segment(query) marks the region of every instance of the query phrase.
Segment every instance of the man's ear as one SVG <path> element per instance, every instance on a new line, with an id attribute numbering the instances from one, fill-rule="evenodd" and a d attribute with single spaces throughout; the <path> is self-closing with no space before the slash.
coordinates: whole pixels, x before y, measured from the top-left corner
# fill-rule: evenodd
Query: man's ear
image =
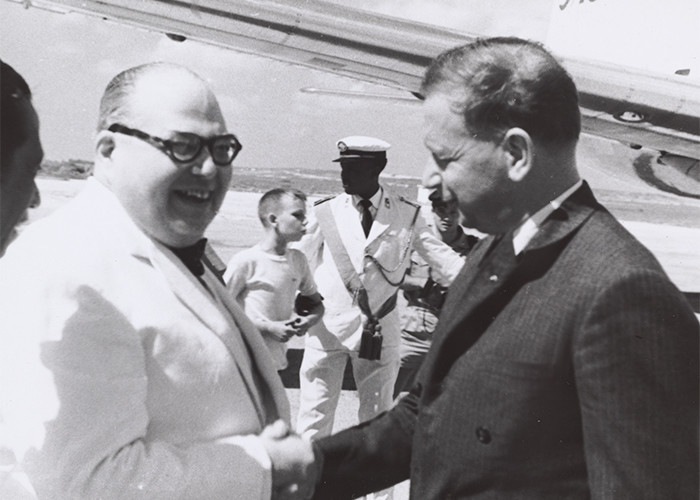
<path id="1" fill-rule="evenodd" d="M 383 171 L 387 164 L 387 160 L 382 161 L 384 162 L 377 162 L 375 168 L 375 173 L 377 177 L 379 176 L 382 171 Z"/>
<path id="2" fill-rule="evenodd" d="M 96 156 L 98 161 L 104 159 L 108 160 L 111 159 L 112 154 L 116 146 L 113 133 L 106 130 L 102 130 L 97 134 L 96 139 Z"/>
<path id="3" fill-rule="evenodd" d="M 270 226 L 273 227 L 276 225 L 277 219 L 278 218 L 276 214 L 272 213 L 270 213 L 267 215 L 267 219 Z"/>
<path id="4" fill-rule="evenodd" d="M 534 151 L 534 146 L 531 137 L 525 130 L 516 127 L 508 130 L 503 138 L 502 145 L 503 150 L 506 160 L 508 171 L 508 177 L 515 182 L 519 182 L 523 180 L 530 170 L 532 166 Z"/>

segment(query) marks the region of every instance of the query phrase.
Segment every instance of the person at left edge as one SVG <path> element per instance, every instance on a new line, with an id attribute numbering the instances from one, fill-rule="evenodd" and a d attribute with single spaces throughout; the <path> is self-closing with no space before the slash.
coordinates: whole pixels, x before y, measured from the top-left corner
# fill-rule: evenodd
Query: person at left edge
<path id="1" fill-rule="evenodd" d="M 40 167 L 44 155 L 39 136 L 39 120 L 31 102 L 31 92 L 25 80 L 9 65 L 0 60 L 0 89 L 2 101 L 0 107 L 2 117 L 0 124 L 0 257 L 4 254 L 6 248 L 17 236 L 16 227 L 28 219 L 27 209 L 39 207 L 40 195 L 34 179 Z"/>
<path id="2" fill-rule="evenodd" d="M 18 236 L 17 227 L 28 219 L 28 208 L 36 208 L 40 203 L 40 196 L 35 182 L 35 178 L 43 158 L 43 151 L 39 135 L 39 121 L 31 101 L 31 90 L 22 76 L 4 61 L 0 61 L 0 257 L 4 254 L 6 247 Z M 18 459 L 22 454 L 22 449 L 16 449 L 13 443 L 13 438 L 5 428 L 5 419 L 0 412 L 0 497 L 4 500 L 20 500 L 34 498 L 32 489 L 18 464 Z M 43 380 L 50 380 L 50 375 L 45 371 Z M 6 382 L 0 381 L 0 387 Z"/>
<path id="3" fill-rule="evenodd" d="M 16 240 L 0 263 L 0 329 L 3 381 L 11 380 L 21 387 L 3 399 L 2 413 L 21 435 L 23 428 L 45 427 L 45 436 L 28 447 L 22 463 L 40 499 L 299 499 L 310 495 L 316 469 L 311 444 L 289 434 L 289 408 L 286 395 L 261 336 L 210 269 L 206 268 L 197 255 L 204 247 L 202 236 L 223 201 L 231 176 L 231 163 L 242 146 L 227 130 L 217 99 L 202 79 L 184 67 L 165 63 L 151 63 L 126 70 L 112 79 L 103 96 L 95 145 L 95 174 L 74 201 L 32 225 Z M 48 369 L 54 379 L 39 390 L 30 385 L 36 372 Z"/>
<path id="4" fill-rule="evenodd" d="M 363 422 L 390 408 L 393 402 L 393 389 L 400 364 L 400 333 L 398 313 L 395 307 L 397 293 L 411 262 L 411 250 L 417 251 L 435 272 L 436 280 L 447 287 L 463 267 L 463 258 L 435 236 L 419 214 L 420 206 L 395 195 L 378 180 L 387 163 L 388 143 L 379 139 L 362 136 L 349 136 L 337 142 L 339 156 L 333 161 L 340 164 L 344 193 L 316 202 L 306 233 L 299 246 L 307 254 L 320 294 L 324 297 L 325 313 L 323 319 L 309 330 L 306 338 L 304 355 L 300 372 L 300 406 L 296 432 L 307 438 L 316 439 L 331 434 L 347 359 L 351 362 L 359 399 L 358 419 Z M 357 289 L 350 290 L 344 281 L 354 273 L 366 291 L 370 312 L 378 323 L 382 338 L 380 359 L 363 359 L 360 354 L 362 334 L 369 321 L 367 311 L 362 309 Z M 365 233 L 362 203 L 368 203 L 371 218 Z M 345 252 L 352 267 L 339 265 L 340 252 Z"/>

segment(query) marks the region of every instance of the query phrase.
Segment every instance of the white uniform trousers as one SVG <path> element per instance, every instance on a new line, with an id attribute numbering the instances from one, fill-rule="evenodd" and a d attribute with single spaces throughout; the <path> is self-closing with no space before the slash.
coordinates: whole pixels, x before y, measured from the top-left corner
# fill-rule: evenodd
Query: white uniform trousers
<path id="1" fill-rule="evenodd" d="M 380 361 L 370 361 L 359 358 L 357 351 L 342 349 L 328 351 L 316 349 L 306 346 L 300 371 L 300 405 L 296 431 L 305 438 L 312 439 L 328 436 L 332 433 L 335 414 L 341 391 L 343 376 L 348 357 L 351 361 L 359 399 L 358 419 L 361 423 L 393 407 L 393 388 L 400 366 L 399 345 L 391 347 L 383 347 Z"/>

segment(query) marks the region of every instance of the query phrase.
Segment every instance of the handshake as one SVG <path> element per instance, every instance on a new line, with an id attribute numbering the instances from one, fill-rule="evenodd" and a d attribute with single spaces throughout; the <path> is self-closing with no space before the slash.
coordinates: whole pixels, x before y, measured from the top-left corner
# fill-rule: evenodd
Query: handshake
<path id="1" fill-rule="evenodd" d="M 260 436 L 272 463 L 272 500 L 306 500 L 312 497 L 322 469 L 322 455 L 318 453 L 311 443 L 292 433 L 282 420 L 278 420 L 264 429 Z"/>

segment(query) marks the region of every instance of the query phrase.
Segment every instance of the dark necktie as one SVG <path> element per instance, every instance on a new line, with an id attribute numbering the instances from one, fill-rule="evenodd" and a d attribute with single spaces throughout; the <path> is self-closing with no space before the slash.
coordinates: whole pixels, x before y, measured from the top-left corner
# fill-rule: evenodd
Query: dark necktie
<path id="1" fill-rule="evenodd" d="M 373 217 L 371 213 L 370 208 L 372 205 L 371 201 L 366 199 L 362 199 L 359 203 L 362 208 L 362 217 L 361 222 L 364 232 L 365 236 L 367 237 L 370 231 L 373 221 Z"/>
<path id="2" fill-rule="evenodd" d="M 194 244 L 186 247 L 175 248 L 171 248 L 172 252 L 178 257 L 194 276 L 199 277 L 204 274 L 204 266 L 202 262 L 202 257 L 204 253 L 207 241 L 207 238 L 202 238 Z"/>

